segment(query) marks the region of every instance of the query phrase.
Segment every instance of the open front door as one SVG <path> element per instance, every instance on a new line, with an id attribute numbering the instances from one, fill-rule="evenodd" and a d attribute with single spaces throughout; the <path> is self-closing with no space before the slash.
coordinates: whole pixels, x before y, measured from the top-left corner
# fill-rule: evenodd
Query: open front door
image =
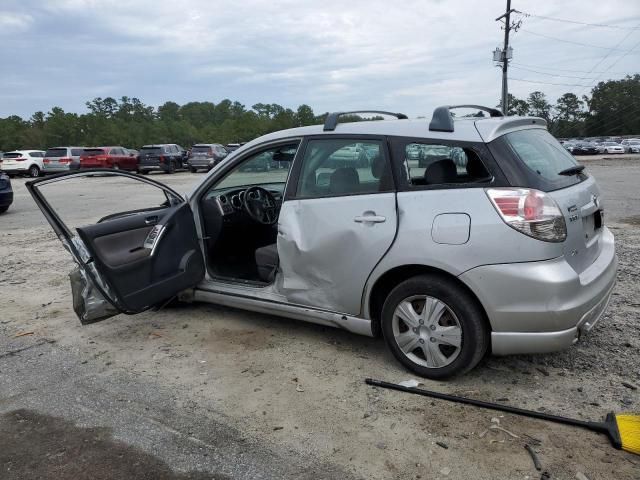
<path id="1" fill-rule="evenodd" d="M 189 205 L 179 194 L 164 185 L 144 177 L 119 171 L 99 170 L 87 170 L 48 177 L 26 183 L 27 189 L 78 266 L 70 274 L 74 310 L 83 324 L 103 320 L 119 313 L 134 314 L 164 303 L 182 291 L 195 286 L 204 277 L 205 267 L 196 232 L 193 215 Z"/>

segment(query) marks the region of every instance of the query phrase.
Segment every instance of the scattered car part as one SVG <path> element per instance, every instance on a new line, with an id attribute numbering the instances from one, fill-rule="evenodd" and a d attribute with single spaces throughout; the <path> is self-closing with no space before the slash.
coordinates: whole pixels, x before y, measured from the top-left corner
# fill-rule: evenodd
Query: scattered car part
<path id="1" fill-rule="evenodd" d="M 429 397 L 494 410 L 501 411 L 527 417 L 540 419 L 557 423 L 578 427 L 606 435 L 614 447 L 623 450 L 640 455 L 640 415 L 630 414 L 616 414 L 612 412 L 607 414 L 604 422 L 592 422 L 555 415 L 489 402 L 432 391 L 421 389 L 401 386 L 393 383 L 368 378 L 364 381 L 370 385 Z"/>

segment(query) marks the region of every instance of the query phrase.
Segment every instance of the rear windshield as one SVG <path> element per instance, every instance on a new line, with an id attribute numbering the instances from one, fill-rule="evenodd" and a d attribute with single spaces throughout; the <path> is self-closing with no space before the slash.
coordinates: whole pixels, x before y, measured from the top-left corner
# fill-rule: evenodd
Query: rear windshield
<path id="1" fill-rule="evenodd" d="M 3 156 L 3 158 L 21 158 L 23 155 L 21 153 L 15 152 L 8 152 L 10 153 L 5 153 Z"/>
<path id="2" fill-rule="evenodd" d="M 94 148 L 96 149 L 86 149 L 83 151 L 83 155 L 86 156 L 92 156 L 101 155 L 105 154 L 105 151 L 106 150 Z"/>
<path id="3" fill-rule="evenodd" d="M 48 149 L 45 154 L 46 157 L 63 157 L 67 155 L 67 149 L 65 148 L 55 148 L 51 149 Z"/>
<path id="4" fill-rule="evenodd" d="M 163 152 L 161 147 L 143 147 L 140 151 L 141 154 L 158 154 L 163 153 Z"/>
<path id="5" fill-rule="evenodd" d="M 490 149 L 506 175 L 511 185 L 533 188 L 544 191 L 552 191 L 579 183 L 586 178 L 586 173 L 569 175 L 562 175 L 558 173 L 579 164 L 565 148 L 568 144 L 564 147 L 545 129 L 534 128 L 507 133 L 489 144 Z"/>
<path id="6" fill-rule="evenodd" d="M 193 146 L 192 149 L 192 153 L 210 153 L 211 149 L 211 147 L 209 146 Z"/>

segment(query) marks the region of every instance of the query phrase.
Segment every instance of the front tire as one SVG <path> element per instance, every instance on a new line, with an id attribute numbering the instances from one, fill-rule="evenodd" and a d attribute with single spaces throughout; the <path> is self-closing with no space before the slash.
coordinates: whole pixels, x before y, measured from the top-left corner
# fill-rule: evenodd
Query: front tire
<path id="1" fill-rule="evenodd" d="M 456 282 L 441 275 L 427 274 L 410 278 L 401 283 L 392 290 L 384 303 L 381 320 L 382 331 L 387 345 L 396 359 L 415 374 L 432 379 L 442 379 L 462 374 L 474 368 L 486 353 L 489 343 L 488 330 L 482 309 L 475 298 L 463 287 Z"/>

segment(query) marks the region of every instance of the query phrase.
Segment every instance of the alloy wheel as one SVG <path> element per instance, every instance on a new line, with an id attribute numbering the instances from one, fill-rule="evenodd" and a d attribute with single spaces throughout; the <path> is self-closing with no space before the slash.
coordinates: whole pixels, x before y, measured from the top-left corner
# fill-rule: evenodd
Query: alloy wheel
<path id="1" fill-rule="evenodd" d="M 392 325 L 393 336 L 398 346 L 407 358 L 419 365 L 429 368 L 440 368 L 451 364 L 459 355 L 462 349 L 463 334 L 461 324 L 454 312 L 447 304 L 437 298 L 425 295 L 407 297 L 398 304 L 393 314 Z"/>

